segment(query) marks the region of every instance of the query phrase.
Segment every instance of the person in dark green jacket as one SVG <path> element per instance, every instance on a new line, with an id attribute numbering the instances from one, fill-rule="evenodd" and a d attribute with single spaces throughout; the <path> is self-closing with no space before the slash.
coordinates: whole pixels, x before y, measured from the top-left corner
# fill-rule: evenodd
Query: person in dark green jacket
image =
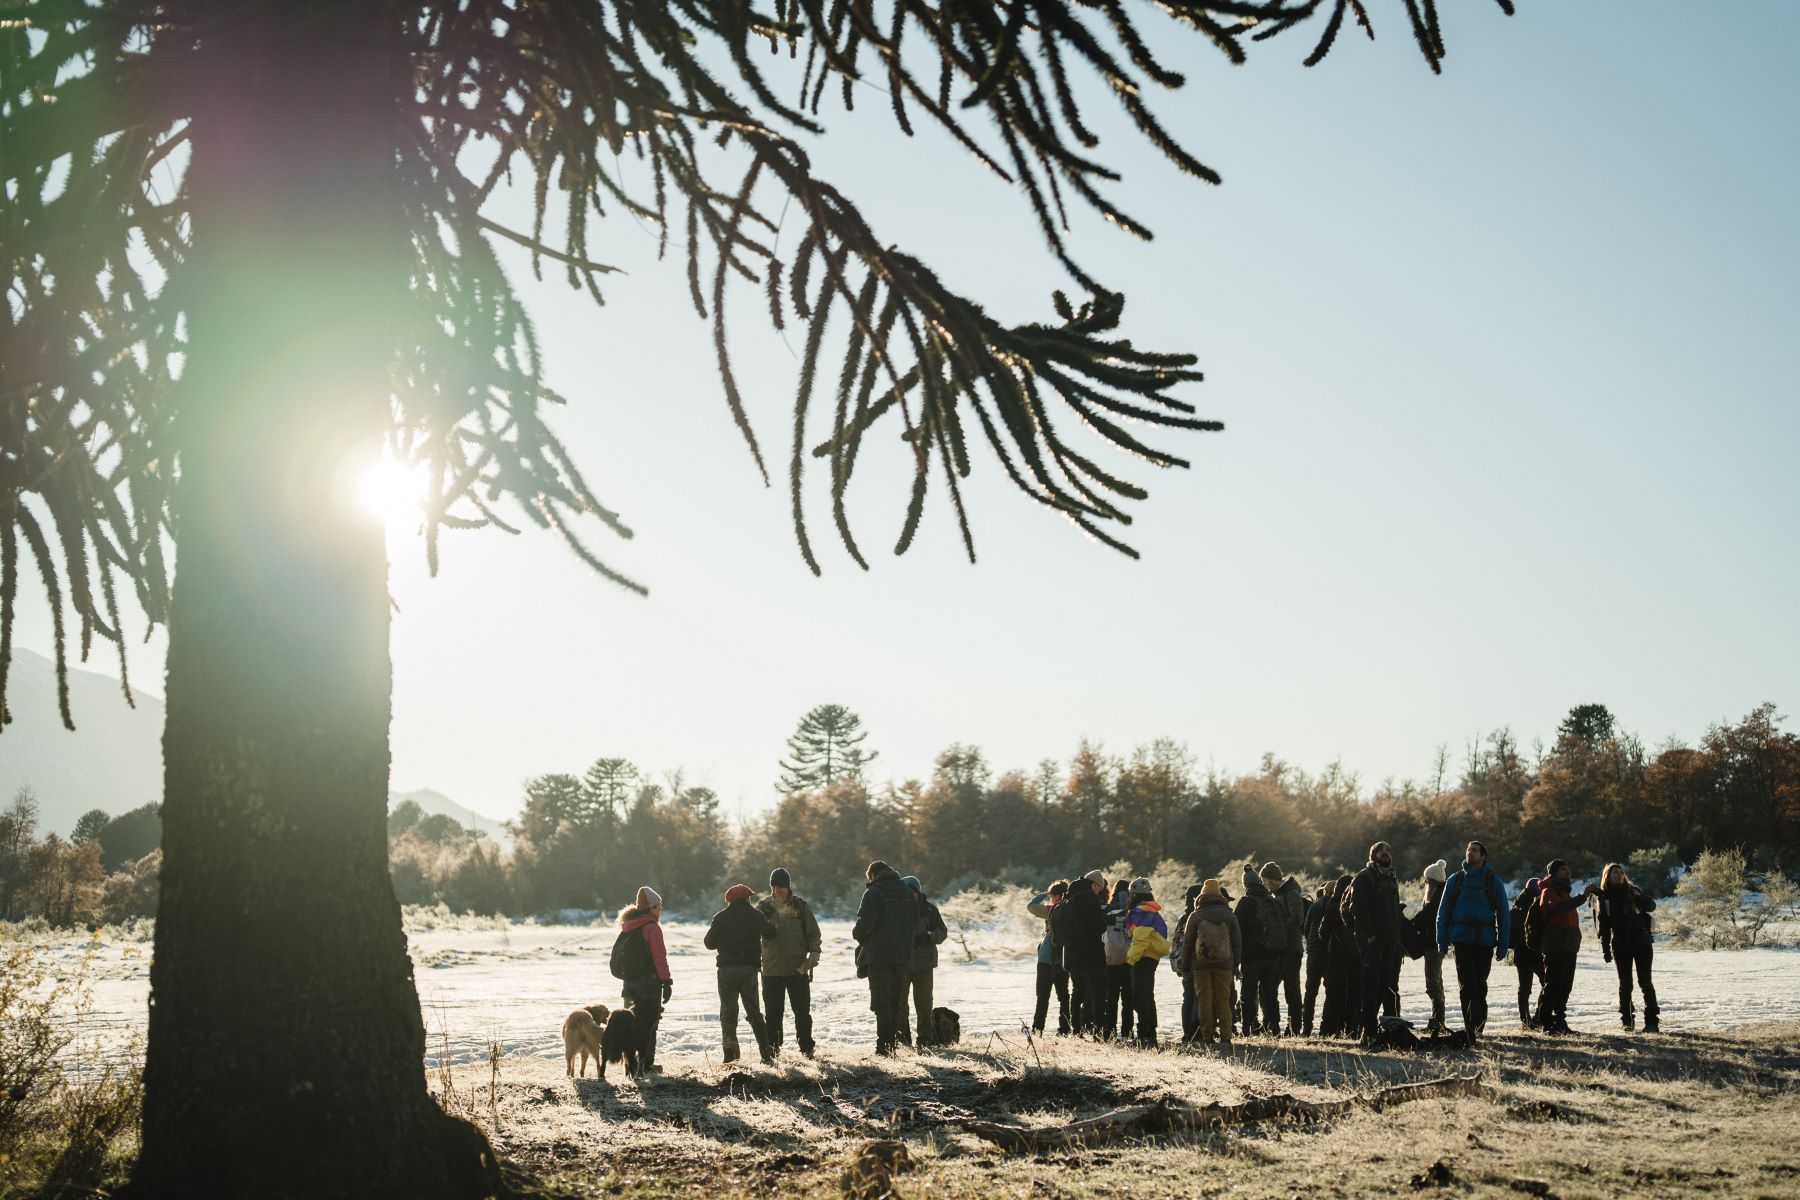
<path id="1" fill-rule="evenodd" d="M 876 1018 L 876 1054 L 893 1055 L 898 1040 L 906 985 L 916 939 L 922 925 L 922 913 L 917 895 L 902 882 L 899 874 L 883 860 L 874 860 L 866 870 L 867 883 L 852 932 L 857 950 L 858 972 L 866 975 L 870 985 L 871 1008 Z"/>
<path id="2" fill-rule="evenodd" d="M 788 870 L 777 867 L 770 875 L 770 896 L 758 904 L 758 911 L 774 925 L 777 935 L 762 942 L 762 985 L 765 1015 L 771 1044 L 778 1054 L 783 1041 L 784 1007 L 791 1004 L 797 1045 L 802 1054 L 810 1058 L 814 1052 L 810 998 L 811 977 L 820 960 L 822 941 L 819 925 L 808 902 L 793 892 Z"/>

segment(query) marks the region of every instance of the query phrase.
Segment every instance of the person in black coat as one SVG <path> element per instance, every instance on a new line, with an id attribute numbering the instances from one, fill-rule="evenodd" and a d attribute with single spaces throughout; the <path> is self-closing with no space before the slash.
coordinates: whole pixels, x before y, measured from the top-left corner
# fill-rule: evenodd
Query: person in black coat
<path id="1" fill-rule="evenodd" d="M 773 1063 L 774 1055 L 758 999 L 758 979 L 762 957 L 762 940 L 778 935 L 775 926 L 751 905 L 755 892 L 747 885 L 738 883 L 725 892 L 726 907 L 715 914 L 702 944 L 716 952 L 719 994 L 721 1003 L 720 1018 L 725 1063 L 736 1062 L 740 1056 L 737 1032 L 740 1005 L 752 1029 L 763 1063 Z"/>
<path id="2" fill-rule="evenodd" d="M 914 1045 L 909 1008 L 917 1013 L 917 1048 L 923 1048 L 936 1043 L 934 1015 L 934 978 L 939 946 L 947 939 L 947 928 L 937 906 L 924 894 L 920 880 L 910 875 L 902 878 L 902 882 L 917 896 L 921 910 L 921 918 L 908 971 L 907 986 L 902 990 L 899 1040 Z"/>
<path id="3" fill-rule="evenodd" d="M 1401 924 L 1403 917 L 1391 848 L 1384 840 L 1371 845 L 1369 860 L 1364 869 L 1357 874 L 1351 886 L 1351 922 L 1360 957 L 1361 1036 L 1365 1044 L 1371 1041 L 1377 1029 L 1377 1016 L 1384 1007 L 1395 1013 L 1399 1002 L 1394 987 L 1401 957 Z"/>
<path id="4" fill-rule="evenodd" d="M 1611 862 L 1604 869 L 1598 897 L 1597 923 L 1604 959 L 1616 965 L 1619 984 L 1620 1015 L 1623 1026 L 1627 1031 L 1634 1027 L 1632 974 L 1635 966 L 1638 984 L 1644 995 L 1644 1030 L 1653 1033 L 1659 1031 L 1659 1008 L 1652 978 L 1653 942 L 1650 913 L 1656 908 L 1655 901 L 1630 882 L 1623 865 Z"/>
<path id="5" fill-rule="evenodd" d="M 1104 935 L 1110 920 L 1095 889 L 1101 873 L 1097 871 L 1070 881 L 1066 898 L 1054 911 L 1064 956 L 1064 964 L 1070 975 L 1072 988 L 1071 1027 L 1074 1034 L 1097 1033 L 1102 1023 L 1101 1014 L 1106 994 L 1106 973 Z"/>
<path id="6" fill-rule="evenodd" d="M 907 979 L 922 916 L 918 898 L 901 880 L 900 874 L 882 860 L 874 860 L 866 870 L 867 884 L 851 934 L 857 945 L 858 972 L 866 975 L 870 986 L 871 1008 L 876 1018 L 876 1054 L 893 1055 L 898 1040 Z"/>

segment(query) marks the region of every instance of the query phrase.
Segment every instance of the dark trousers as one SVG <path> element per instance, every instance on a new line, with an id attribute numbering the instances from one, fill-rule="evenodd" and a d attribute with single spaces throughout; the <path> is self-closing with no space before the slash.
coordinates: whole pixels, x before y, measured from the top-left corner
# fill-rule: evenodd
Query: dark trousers
<path id="1" fill-rule="evenodd" d="M 1360 959 L 1347 950 L 1335 949 L 1328 952 L 1325 980 L 1325 1005 L 1320 1032 L 1324 1036 L 1356 1036 L 1360 1029 Z"/>
<path id="2" fill-rule="evenodd" d="M 1362 949 L 1360 979 L 1360 1024 L 1362 1037 L 1372 1036 L 1378 1028 L 1378 1016 L 1384 1008 L 1398 1009 L 1394 986 L 1400 954 L 1399 946 L 1364 942 Z"/>
<path id="3" fill-rule="evenodd" d="M 662 1013 L 661 982 L 655 979 L 626 981 L 621 990 L 626 1006 L 632 1008 L 638 1024 L 640 1035 L 640 1070 L 646 1070 L 654 1064 L 656 1038 Z"/>
<path id="4" fill-rule="evenodd" d="M 1644 1011 L 1647 1016 L 1655 1016 L 1660 1012 L 1652 979 L 1653 945 L 1646 945 L 1634 952 L 1625 952 L 1615 947 L 1614 962 L 1619 982 L 1620 1012 L 1623 1017 L 1633 1013 L 1633 994 L 1632 973 L 1635 965 L 1638 986 L 1644 994 Z"/>
<path id="5" fill-rule="evenodd" d="M 761 980 L 766 1023 L 770 1047 L 778 1050 L 783 1041 L 784 1004 L 791 1003 L 796 1043 L 803 1054 L 812 1055 L 814 1048 L 810 1007 L 810 980 L 806 975 L 766 976 Z"/>
<path id="6" fill-rule="evenodd" d="M 1199 1001 L 1192 972 L 1181 977 L 1182 985 L 1182 998 L 1181 1015 L 1184 1040 L 1191 1041 L 1195 1038 L 1199 1025 Z"/>
<path id="7" fill-rule="evenodd" d="M 1455 943 L 1453 947 L 1455 967 L 1459 988 L 1459 997 L 1464 1029 L 1472 1036 L 1478 1036 L 1483 1032 L 1488 1014 L 1488 981 L 1494 958 L 1494 948 L 1481 944 Z"/>
<path id="8" fill-rule="evenodd" d="M 907 987 L 902 990 L 899 1032 L 901 1040 L 909 1045 L 913 1044 L 911 1014 L 916 1011 L 918 1034 L 916 1044 L 921 1047 L 935 1043 L 933 1004 L 934 970 L 926 969 L 908 972 Z M 911 999 L 910 1012 L 908 997 L 909 991 Z"/>
<path id="9" fill-rule="evenodd" d="M 1287 1013 L 1287 1028 L 1289 1032 L 1299 1032 L 1302 1020 L 1301 973 L 1303 954 L 1298 948 L 1283 952 L 1280 962 L 1281 981 Z"/>
<path id="10" fill-rule="evenodd" d="M 1131 966 L 1125 964 L 1108 964 L 1105 968 L 1106 990 L 1100 1017 L 1100 1035 L 1110 1040 L 1115 1035 L 1128 1040 L 1132 1037 L 1135 1008 L 1132 993 L 1133 979 Z"/>
<path id="11" fill-rule="evenodd" d="M 1050 995 L 1054 989 L 1058 1001 L 1058 1017 L 1057 1032 L 1064 1035 L 1070 1031 L 1070 1012 L 1069 973 L 1058 965 L 1039 962 L 1037 966 L 1036 985 L 1036 1002 L 1033 1021 L 1033 1030 L 1038 1033 L 1044 1032 Z"/>
<path id="12" fill-rule="evenodd" d="M 1131 983 L 1130 994 L 1135 1016 L 1136 1038 L 1139 1045 L 1149 1048 L 1157 1046 L 1157 1016 L 1155 1000 L 1156 971 L 1160 960 L 1145 957 L 1130 966 Z"/>
<path id="13" fill-rule="evenodd" d="M 1106 967 L 1102 964 L 1098 966 L 1069 968 L 1072 992 L 1071 1003 L 1071 1022 L 1073 1032 L 1077 1034 L 1099 1035 L 1107 988 Z"/>
<path id="14" fill-rule="evenodd" d="M 872 1010 L 876 1018 L 876 1050 L 878 1054 L 892 1054 L 898 1041 L 909 971 L 907 963 L 871 965 L 867 968 Z"/>
<path id="15" fill-rule="evenodd" d="M 1566 1006 L 1571 993 L 1576 969 L 1577 952 L 1571 951 L 1545 952 L 1545 990 L 1542 1015 L 1548 1029 L 1566 1029 Z"/>
<path id="16" fill-rule="evenodd" d="M 1279 994 L 1281 975 L 1281 961 L 1278 957 L 1243 961 L 1242 965 L 1241 1014 L 1242 1032 L 1247 1035 L 1260 1031 L 1272 1035 L 1279 1033 L 1280 1027 Z"/>
<path id="17" fill-rule="evenodd" d="M 769 1040 L 758 997 L 758 982 L 759 970 L 756 966 L 720 965 L 717 969 L 724 1062 L 736 1062 L 741 1053 L 737 1036 L 740 1007 L 752 1030 L 760 1053 L 766 1056 L 769 1050 Z"/>
<path id="18" fill-rule="evenodd" d="M 1321 988 L 1327 978 L 1328 956 L 1324 951 L 1308 954 L 1306 960 L 1302 1028 L 1309 1037 L 1315 1030 L 1315 1016 L 1318 1012 L 1317 1002 Z M 1327 992 L 1327 1020 L 1329 1007 L 1329 990 Z"/>
<path id="19" fill-rule="evenodd" d="M 1521 947 L 1512 947 L 1512 953 L 1518 981 L 1518 1005 L 1521 1024 L 1536 1025 L 1541 1023 L 1544 1000 L 1547 990 L 1542 987 L 1544 978 L 1542 957 L 1538 952 Z M 1532 1009 L 1532 998 L 1535 983 L 1540 986 L 1536 1013 Z"/>

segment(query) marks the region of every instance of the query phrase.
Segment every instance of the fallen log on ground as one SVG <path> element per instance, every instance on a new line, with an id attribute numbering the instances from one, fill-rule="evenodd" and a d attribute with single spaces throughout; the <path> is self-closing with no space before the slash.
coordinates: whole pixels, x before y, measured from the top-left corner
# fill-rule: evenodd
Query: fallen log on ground
<path id="1" fill-rule="evenodd" d="M 1278 1120 L 1318 1121 L 1346 1115 L 1360 1107 L 1380 1111 L 1391 1106 L 1423 1099 L 1492 1095 L 1478 1075 L 1423 1081 L 1385 1088 L 1370 1095 L 1323 1101 L 1309 1101 L 1285 1094 L 1252 1098 L 1237 1104 L 1194 1105 L 1165 1097 L 1152 1105 L 1122 1108 L 1101 1116 L 1056 1127 L 1026 1127 L 971 1120 L 962 1123 L 963 1128 L 1009 1153 L 1029 1153 L 1086 1147 L 1159 1134 Z"/>

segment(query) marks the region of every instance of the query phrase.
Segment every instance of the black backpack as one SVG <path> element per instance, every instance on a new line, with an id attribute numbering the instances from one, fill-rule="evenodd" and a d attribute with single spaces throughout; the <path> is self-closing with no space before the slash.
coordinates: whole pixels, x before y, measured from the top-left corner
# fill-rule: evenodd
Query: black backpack
<path id="1" fill-rule="evenodd" d="M 1286 927 L 1280 903 L 1265 892 L 1248 896 L 1251 904 L 1251 919 L 1243 930 L 1249 945 L 1245 952 L 1245 958 L 1279 955 L 1286 947 Z"/>
<path id="2" fill-rule="evenodd" d="M 610 954 L 609 967 L 613 976 L 623 981 L 651 978 L 655 972 L 651 952 L 643 933 L 643 926 L 632 929 L 621 932 L 616 939 Z"/>
<path id="3" fill-rule="evenodd" d="M 1067 940 L 1067 925 L 1066 918 L 1067 902 L 1066 898 L 1054 906 L 1051 912 L 1049 924 L 1051 937 L 1053 945 L 1059 949 L 1065 947 Z"/>

